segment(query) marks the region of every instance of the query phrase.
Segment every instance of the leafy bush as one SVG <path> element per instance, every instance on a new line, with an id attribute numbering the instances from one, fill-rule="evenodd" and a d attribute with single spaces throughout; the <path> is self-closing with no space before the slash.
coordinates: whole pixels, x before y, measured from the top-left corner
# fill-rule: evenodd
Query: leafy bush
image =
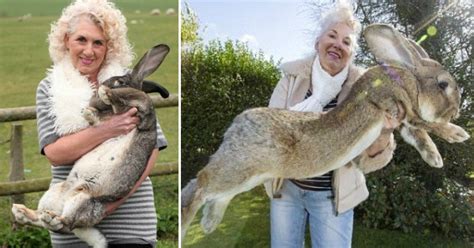
<path id="1" fill-rule="evenodd" d="M 179 220 L 178 212 L 178 175 L 167 175 L 165 176 L 153 177 L 153 191 L 155 195 L 155 204 L 157 212 L 157 236 L 158 240 L 163 241 L 165 240 L 170 242 L 175 240 L 177 246 L 178 232 L 178 218 Z"/>
<path id="2" fill-rule="evenodd" d="M 368 200 L 359 206 L 357 212 L 363 225 L 373 228 L 402 230 L 407 233 L 415 232 L 428 234 L 432 231 L 438 232 L 452 238 L 470 240 L 474 231 L 474 224 L 471 218 L 474 214 L 474 210 L 469 201 L 469 190 L 455 181 L 445 176 L 436 189 L 432 190 L 433 185 L 428 186 L 419 174 L 413 173 L 413 163 L 392 163 L 384 169 L 371 174 L 367 178 L 367 183 L 371 195 Z M 427 180 L 432 183 L 437 181 Z M 437 169 L 427 168 L 433 171 Z"/>
<path id="3" fill-rule="evenodd" d="M 195 176 L 198 170 L 206 164 L 208 158 L 218 147 L 224 132 L 236 115 L 248 108 L 267 105 L 274 87 L 279 78 L 279 72 L 272 60 L 266 61 L 262 54 L 254 54 L 243 44 L 230 41 L 224 42 L 215 41 L 206 46 L 198 45 L 182 52 L 182 99 L 181 103 L 182 119 L 182 185 Z"/>
<path id="4" fill-rule="evenodd" d="M 415 149 L 399 141 L 394 160 L 390 166 L 366 177 L 371 196 L 360 207 L 358 213 L 362 215 L 364 224 L 370 227 L 400 229 L 408 232 L 412 230 L 424 232 L 435 231 L 458 239 L 471 237 L 474 230 L 472 217 L 473 209 L 468 200 L 469 194 L 468 187 L 472 187 L 472 174 L 474 170 L 474 154 L 472 150 L 474 143 L 472 138 L 461 144 L 449 144 L 431 135 L 444 161 L 444 168 L 440 169 L 431 168 L 424 163 Z M 391 24 L 414 40 L 420 40 L 428 26 L 421 28 L 419 23 L 423 23 L 441 8 L 446 12 L 430 20 L 429 26 L 437 29 L 436 35 L 429 36 L 420 44 L 434 60 L 438 61 L 453 75 L 462 91 L 461 112 L 456 124 L 466 129 L 472 136 L 474 130 L 472 118 L 474 113 L 472 60 L 472 42 L 466 37 L 472 37 L 472 28 L 474 19 L 466 17 L 471 15 L 474 5 L 468 1 L 460 8 L 447 8 L 447 3 L 433 0 L 421 1 L 418 8 L 413 8 L 413 3 L 409 1 L 381 0 L 376 7 L 370 4 L 360 5 L 356 12 L 363 25 L 380 22 Z M 361 36 L 361 51 L 357 54 L 358 62 L 371 65 L 369 51 Z"/>
<path id="5" fill-rule="evenodd" d="M 17 248 L 44 248 L 51 247 L 49 233 L 46 229 L 30 227 L 22 227 L 24 228 L 19 228 L 14 231 L 0 234 L 0 238 L 1 242 L 0 244 L 2 247 Z"/>

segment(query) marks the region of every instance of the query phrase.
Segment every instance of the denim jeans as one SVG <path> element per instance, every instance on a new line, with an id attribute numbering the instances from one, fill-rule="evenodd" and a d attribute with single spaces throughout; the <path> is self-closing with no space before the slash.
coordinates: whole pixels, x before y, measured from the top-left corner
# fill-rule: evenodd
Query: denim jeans
<path id="1" fill-rule="evenodd" d="M 351 247 L 353 224 L 353 209 L 336 215 L 333 200 L 332 191 L 309 191 L 300 188 L 286 179 L 281 190 L 281 198 L 271 199 L 271 247 L 274 248 L 299 248 L 304 247 L 305 227 L 309 220 L 312 248 L 320 247 L 340 248 Z"/>

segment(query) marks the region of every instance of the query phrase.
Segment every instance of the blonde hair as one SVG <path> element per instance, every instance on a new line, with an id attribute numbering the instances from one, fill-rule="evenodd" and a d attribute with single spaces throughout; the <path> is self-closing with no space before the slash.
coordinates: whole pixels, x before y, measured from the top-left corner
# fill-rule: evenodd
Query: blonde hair
<path id="1" fill-rule="evenodd" d="M 134 55 L 130 44 L 127 38 L 127 31 L 126 20 L 122 13 L 115 7 L 114 3 L 103 0 L 77 0 L 64 9 L 60 18 L 51 25 L 51 30 L 48 36 L 49 48 L 49 53 L 52 60 L 55 64 L 61 61 L 67 55 L 67 50 L 64 39 L 66 34 L 70 34 L 75 31 L 75 27 L 81 17 L 85 17 L 89 19 L 95 24 L 102 29 L 107 41 L 107 52 L 104 64 L 108 64 L 113 61 L 118 63 L 122 66 L 127 67 L 131 64 Z"/>
<path id="2" fill-rule="evenodd" d="M 347 25 L 353 31 L 350 36 L 351 36 L 351 40 L 352 58 L 355 56 L 355 52 L 358 47 L 357 39 L 361 31 L 361 25 L 359 21 L 355 18 L 350 4 L 343 1 L 339 1 L 332 5 L 330 10 L 324 13 L 321 17 L 319 21 L 319 25 L 315 32 L 315 40 L 314 44 L 317 44 L 322 36 L 333 26 L 339 23 L 343 23 Z"/>

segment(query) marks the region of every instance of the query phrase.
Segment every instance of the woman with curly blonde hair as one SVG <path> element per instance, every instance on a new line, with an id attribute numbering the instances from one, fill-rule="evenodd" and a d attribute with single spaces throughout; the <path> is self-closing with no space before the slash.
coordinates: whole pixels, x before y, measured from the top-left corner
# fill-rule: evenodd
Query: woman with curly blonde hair
<path id="1" fill-rule="evenodd" d="M 53 65 L 46 78 L 41 81 L 37 90 L 37 125 L 41 152 L 50 162 L 53 179 L 51 185 L 65 180 L 76 160 L 106 140 L 128 133 L 140 122 L 135 115 L 137 111 L 134 107 L 125 113 L 116 115 L 96 126 L 89 126 L 82 116 L 82 109 L 88 106 L 89 100 L 100 83 L 112 76 L 124 75 L 132 61 L 133 55 L 127 37 L 126 19 L 113 3 L 103 0 L 77 0 L 63 10 L 61 17 L 53 24 L 48 38 L 49 44 L 49 52 Z M 110 247 L 156 247 L 156 229 L 157 221 L 151 181 L 148 177 L 142 182 L 138 182 L 130 194 L 119 201 L 107 206 L 107 216 L 97 226 L 106 237 Z M 52 247 L 89 247 L 72 234 L 62 234 L 51 232 Z M 157 145 L 150 158 L 148 164 L 154 164 L 160 150 L 166 148 L 167 142 L 158 124 Z"/>

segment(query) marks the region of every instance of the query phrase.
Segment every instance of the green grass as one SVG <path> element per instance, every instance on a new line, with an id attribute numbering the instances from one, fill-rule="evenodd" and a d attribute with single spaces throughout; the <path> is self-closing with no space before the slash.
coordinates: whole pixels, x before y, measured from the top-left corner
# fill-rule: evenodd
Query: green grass
<path id="1" fill-rule="evenodd" d="M 0 17 L 18 17 L 30 13 L 34 16 L 59 16 L 63 8 L 69 4 L 72 0 L 0 0 Z M 178 4 L 178 0 L 113 0 L 118 8 L 125 14 L 135 13 L 137 10 L 147 15 L 153 8 L 159 8 L 162 13 L 168 8 L 173 8 L 177 11 Z"/>
<path id="2" fill-rule="evenodd" d="M 257 187 L 251 191 L 238 195 L 231 203 L 225 214 L 222 222 L 214 232 L 208 235 L 204 234 L 199 225 L 201 213 L 197 215 L 187 232 L 186 240 L 183 243 L 183 247 L 195 248 L 220 247 L 270 247 L 270 233 L 269 200 L 264 191 L 263 187 Z M 408 234 L 397 231 L 389 230 L 383 230 L 367 228 L 357 224 L 357 215 L 356 217 L 356 224 L 354 228 L 353 247 L 358 248 L 377 248 L 382 247 L 386 248 L 411 247 L 421 248 L 446 247 L 471 247 L 469 243 L 456 240 L 450 240 L 442 236 L 432 234 L 426 235 L 415 233 Z M 309 235 L 307 235 L 305 245 L 306 247 L 310 247 Z"/>
<path id="3" fill-rule="evenodd" d="M 0 74 L 2 89 L 0 93 L 0 108 L 7 108 L 34 105 L 37 84 L 45 77 L 47 68 L 51 65 L 48 52 L 46 39 L 49 31 L 51 22 L 57 20 L 62 10 L 71 0 L 0 0 Z M 162 12 L 169 8 L 177 8 L 178 4 L 177 0 L 116 0 L 116 4 L 123 12 L 127 18 L 129 31 L 128 35 L 136 54 L 136 60 L 142 56 L 149 48 L 158 43 L 166 43 L 171 47 L 171 51 L 161 66 L 150 78 L 161 83 L 172 93 L 178 93 L 178 16 L 152 16 L 148 13 L 154 8 L 160 8 Z M 177 175 L 153 178 L 157 211 L 160 217 L 159 230 L 164 230 L 169 233 L 159 231 L 160 247 L 177 247 L 177 222 L 178 208 L 177 204 L 178 180 Z M 25 175 L 27 179 L 50 176 L 50 166 L 46 159 L 39 154 L 35 119 L 21 122 L 23 126 L 23 152 Z M 178 161 L 178 107 L 157 109 L 158 118 L 169 143 L 168 148 L 160 153 L 158 162 Z M 11 123 L 0 123 L 0 181 L 7 181 L 9 170 L 9 143 Z M 10 212 L 11 204 L 8 197 L 0 197 L 0 235 L 10 232 Z M 35 207 L 42 193 L 31 193 L 25 195 L 27 206 Z M 31 13 L 33 17 L 20 23 L 16 17 Z M 138 24 L 131 24 L 133 19 Z"/>

